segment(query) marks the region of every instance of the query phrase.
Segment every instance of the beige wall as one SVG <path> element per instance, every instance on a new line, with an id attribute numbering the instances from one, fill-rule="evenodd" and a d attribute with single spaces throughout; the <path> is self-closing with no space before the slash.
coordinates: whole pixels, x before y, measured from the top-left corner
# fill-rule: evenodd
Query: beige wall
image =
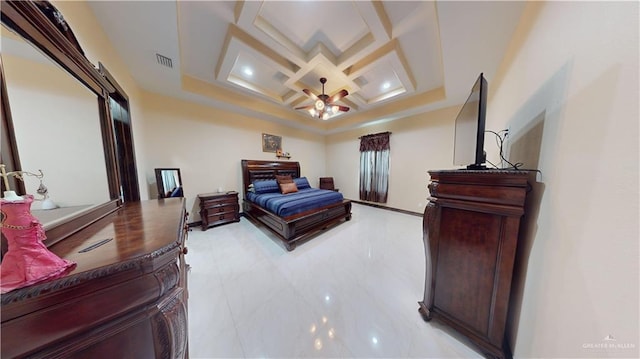
<path id="1" fill-rule="evenodd" d="M 349 199 L 359 200 L 359 136 L 381 132 L 390 131 L 390 168 L 388 198 L 385 206 L 420 213 L 424 211 L 428 195 L 427 186 L 429 179 L 428 170 L 452 168 L 453 156 L 454 120 L 460 106 L 456 106 L 385 123 L 327 136 L 327 174 L 334 177 L 335 186 Z"/>
<path id="2" fill-rule="evenodd" d="M 157 198 L 157 194 L 154 167 L 177 167 L 181 169 L 181 174 L 184 184 L 184 192 L 191 215 L 190 221 L 199 221 L 197 194 L 202 193 L 215 192 L 220 186 L 226 191 L 231 190 L 242 191 L 241 159 L 268 160 L 276 160 L 275 153 L 262 152 L 262 132 L 282 137 L 283 150 L 291 154 L 291 161 L 299 161 L 302 175 L 307 176 L 311 184 L 318 182 L 318 177 L 325 175 L 325 145 L 323 136 L 312 134 L 269 122 L 230 113 L 225 111 L 144 91 L 143 99 L 144 117 L 136 119 L 136 123 L 142 134 L 144 146 L 137 146 L 137 151 L 143 151 L 147 159 L 145 167 L 139 174 L 142 186 L 147 186 L 152 198 Z"/>
<path id="3" fill-rule="evenodd" d="M 512 315 L 515 326 L 510 332 L 516 357 L 638 357 L 639 342 L 638 319 L 638 260 L 639 256 L 638 207 L 638 2 L 550 2 L 530 4 L 492 89 L 493 95 L 488 106 L 488 128 L 511 128 L 510 160 L 524 162 L 525 167 L 541 169 L 533 194 L 540 204 L 534 207 L 528 222 L 528 236 L 521 249 L 521 265 L 517 280 L 516 302 L 522 307 Z M 635 348 L 593 349 L 602 344 L 632 344 Z M 617 341 L 604 341 L 606 335 L 612 335 Z M 495 149 L 491 155 L 497 161 Z"/>

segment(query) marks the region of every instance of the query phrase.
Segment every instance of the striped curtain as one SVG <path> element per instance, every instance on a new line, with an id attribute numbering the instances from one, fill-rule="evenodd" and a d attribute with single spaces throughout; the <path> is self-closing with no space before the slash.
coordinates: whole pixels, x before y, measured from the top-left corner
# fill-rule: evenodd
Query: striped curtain
<path id="1" fill-rule="evenodd" d="M 360 150 L 360 184 L 359 188 L 360 196 L 360 200 L 382 203 L 386 203 L 388 190 L 389 162 L 390 149 L 389 142 L 390 132 L 385 132 L 361 137 Z"/>

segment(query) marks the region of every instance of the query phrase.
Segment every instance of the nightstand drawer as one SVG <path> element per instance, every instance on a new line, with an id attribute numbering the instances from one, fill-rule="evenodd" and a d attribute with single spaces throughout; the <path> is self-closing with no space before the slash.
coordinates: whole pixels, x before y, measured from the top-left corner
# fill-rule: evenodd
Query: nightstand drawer
<path id="1" fill-rule="evenodd" d="M 228 197 L 213 199 L 205 199 L 205 200 L 201 202 L 201 207 L 208 208 L 232 204 L 237 204 L 238 200 L 237 196 L 231 196 L 233 197 Z"/>
<path id="2" fill-rule="evenodd" d="M 236 201 L 236 203 L 227 203 L 223 205 L 218 205 L 205 208 L 201 211 L 206 211 L 209 215 L 217 213 L 231 212 L 235 212 L 239 211 L 239 206 Z"/>
<path id="3" fill-rule="evenodd" d="M 237 212 L 228 212 L 226 213 L 212 213 L 214 214 L 209 213 L 207 217 L 207 221 L 209 225 L 215 225 L 223 222 L 225 223 L 235 221 L 239 220 Z"/>

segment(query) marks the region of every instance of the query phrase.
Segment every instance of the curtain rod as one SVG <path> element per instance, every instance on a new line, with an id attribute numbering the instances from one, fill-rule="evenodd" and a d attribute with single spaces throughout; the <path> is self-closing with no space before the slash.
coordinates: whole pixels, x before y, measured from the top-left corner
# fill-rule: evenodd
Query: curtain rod
<path id="1" fill-rule="evenodd" d="M 389 134 L 389 135 L 393 133 L 389 131 L 385 132 L 384 132 L 373 134 L 369 134 L 362 136 L 358 137 L 358 139 L 362 139 L 363 137 L 376 136 L 380 135 Z"/>

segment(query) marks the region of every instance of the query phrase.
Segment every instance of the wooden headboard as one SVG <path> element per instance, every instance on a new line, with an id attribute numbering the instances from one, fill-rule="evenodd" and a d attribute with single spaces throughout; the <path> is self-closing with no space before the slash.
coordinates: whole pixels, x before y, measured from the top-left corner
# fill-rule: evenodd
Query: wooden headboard
<path id="1" fill-rule="evenodd" d="M 290 175 L 294 178 L 300 177 L 300 166 L 299 162 L 285 161 L 274 161 L 252 160 L 243 160 L 241 162 L 243 181 L 243 199 L 249 186 L 253 181 L 260 180 L 274 180 L 276 175 Z"/>

